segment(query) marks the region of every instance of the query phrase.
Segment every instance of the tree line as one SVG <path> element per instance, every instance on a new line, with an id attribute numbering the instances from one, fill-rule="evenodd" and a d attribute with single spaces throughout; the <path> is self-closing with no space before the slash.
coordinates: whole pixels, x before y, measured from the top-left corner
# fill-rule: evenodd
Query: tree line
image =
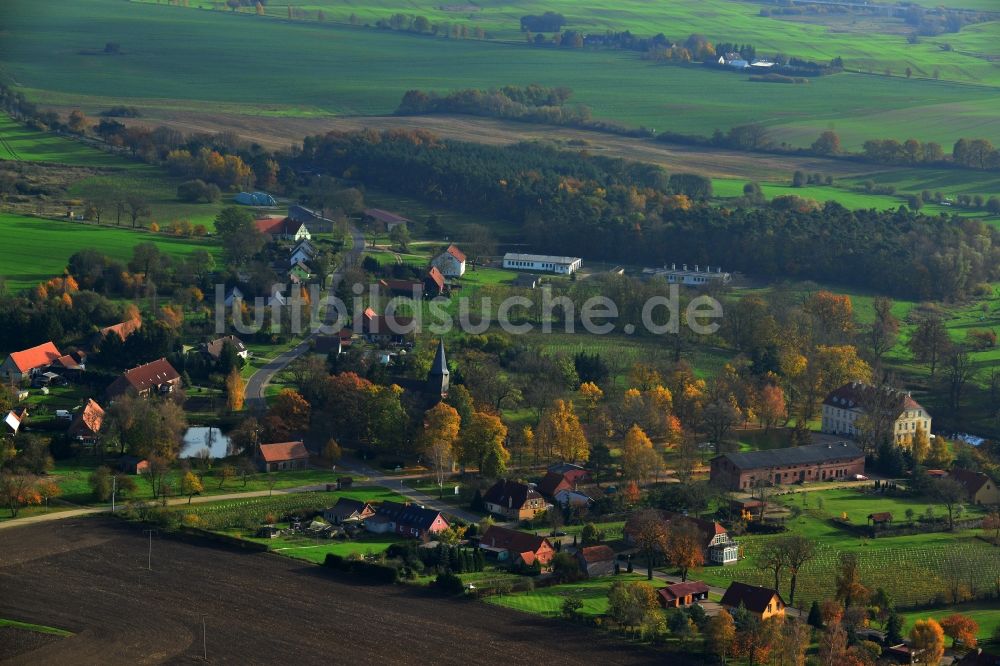
<path id="1" fill-rule="evenodd" d="M 457 209 L 491 214 L 520 225 L 523 237 L 536 250 L 613 261 L 661 264 L 665 249 L 691 263 L 718 265 L 764 278 L 810 279 L 863 287 L 910 298 L 958 299 L 997 277 L 997 231 L 980 222 L 944 216 L 926 217 L 902 207 L 897 211 L 848 210 L 833 201 L 815 209 L 766 210 L 692 205 L 691 192 L 677 191 L 681 183 L 656 166 L 562 151 L 542 144 L 524 143 L 502 148 L 440 139 L 427 132 L 334 133 L 306 139 L 297 162 L 300 167 L 350 174 L 356 180 Z"/>

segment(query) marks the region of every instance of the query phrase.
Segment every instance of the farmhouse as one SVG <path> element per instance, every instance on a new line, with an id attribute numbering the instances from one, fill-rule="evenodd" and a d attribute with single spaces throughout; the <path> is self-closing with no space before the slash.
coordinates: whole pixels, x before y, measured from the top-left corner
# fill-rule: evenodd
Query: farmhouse
<path id="1" fill-rule="evenodd" d="M 62 355 L 52 341 L 24 350 L 11 353 L 0 367 L 0 378 L 8 382 L 19 383 L 32 377 L 48 366 Z"/>
<path id="2" fill-rule="evenodd" d="M 290 262 L 289 265 L 293 266 L 299 263 L 310 262 L 316 255 L 316 251 L 307 238 L 299 241 L 297 245 L 292 250 L 289 258 Z"/>
<path id="3" fill-rule="evenodd" d="M 696 264 L 690 270 L 687 264 L 682 264 L 681 269 L 677 269 L 676 264 L 671 264 L 670 268 L 648 268 L 643 270 L 643 276 L 661 278 L 672 284 L 678 284 L 688 286 L 703 286 L 709 284 L 728 284 L 732 278 L 730 273 L 722 271 L 721 267 L 715 267 L 714 272 L 710 266 L 701 267 Z"/>
<path id="4" fill-rule="evenodd" d="M 432 266 L 436 268 L 446 277 L 460 277 L 465 274 L 466 266 L 466 256 L 455 244 L 450 244 L 446 250 L 432 259 Z"/>
<path id="5" fill-rule="evenodd" d="M 334 506 L 326 509 L 323 513 L 324 519 L 335 525 L 340 525 L 346 523 L 355 523 L 363 521 L 375 514 L 375 510 L 370 503 L 344 497 L 340 497 Z"/>
<path id="6" fill-rule="evenodd" d="M 181 385 L 181 377 L 164 357 L 155 361 L 128 370 L 116 379 L 107 389 L 106 395 L 110 401 L 130 391 L 135 391 L 138 395 L 146 397 L 153 393 L 169 393 Z"/>
<path id="7" fill-rule="evenodd" d="M 92 341 L 92 347 L 96 349 L 100 344 L 109 334 L 113 334 L 117 335 L 121 342 L 124 342 L 128 337 L 141 328 L 142 323 L 140 319 L 133 319 L 113 325 L 105 327 L 99 330 Z"/>
<path id="8" fill-rule="evenodd" d="M 375 512 L 373 516 L 365 520 L 365 528 L 374 533 L 394 533 L 409 537 L 420 538 L 445 530 L 450 526 L 440 512 L 410 503 L 402 504 L 390 501 L 384 501 L 375 508 Z"/>
<path id="9" fill-rule="evenodd" d="M 298 241 L 311 239 L 311 235 L 305 224 L 294 221 L 287 217 L 276 217 L 272 216 L 255 220 L 255 226 L 260 233 L 268 236 L 271 241 L 282 240 Z"/>
<path id="10" fill-rule="evenodd" d="M 1000 504 L 1000 490 L 992 479 L 984 473 L 961 469 L 953 469 L 948 473 L 948 477 L 953 479 L 963 486 L 966 492 L 968 502 L 977 505 L 991 505 Z"/>
<path id="11" fill-rule="evenodd" d="M 597 545 L 579 548 L 575 555 L 581 571 L 591 578 L 613 574 L 616 556 L 613 550 L 607 545 Z"/>
<path id="12" fill-rule="evenodd" d="M 931 416 L 909 393 L 888 388 L 877 388 L 861 382 L 851 382 L 840 387 L 829 394 L 823 402 L 822 413 L 822 432 L 853 437 L 861 433 L 857 419 L 874 411 L 881 413 L 886 420 L 893 423 L 891 431 L 895 442 L 902 446 L 908 446 L 919 425 L 927 434 L 931 433 Z"/>
<path id="13" fill-rule="evenodd" d="M 705 560 L 715 564 L 726 565 L 738 562 L 739 552 L 738 544 L 730 538 L 727 531 L 720 523 L 667 511 L 660 510 L 656 511 L 665 528 L 669 528 L 671 524 L 679 521 L 693 525 L 702 536 L 702 550 Z M 643 518 L 643 513 L 633 513 L 628 519 L 623 529 L 623 535 L 625 543 L 635 546 L 636 540 L 635 536 L 640 527 L 640 522 Z"/>
<path id="14" fill-rule="evenodd" d="M 78 411 L 68 429 L 66 434 L 72 439 L 83 442 L 95 442 L 102 427 L 105 413 L 99 404 L 92 399 L 88 399 L 83 408 Z"/>
<path id="15" fill-rule="evenodd" d="M 555 553 L 554 549 L 551 544 L 546 538 L 531 534 L 494 525 L 489 527 L 480 538 L 479 547 L 483 550 L 496 556 L 499 561 L 507 561 L 514 565 L 531 565 L 537 561 L 542 568 L 548 565 Z"/>
<path id="16" fill-rule="evenodd" d="M 669 585 L 657 591 L 658 600 L 663 608 L 679 608 L 708 599 L 709 588 L 705 583 L 698 581 L 688 581 Z"/>
<path id="17" fill-rule="evenodd" d="M 785 603 L 776 590 L 755 586 L 733 581 L 728 587 L 721 601 L 721 605 L 732 614 L 742 606 L 748 611 L 763 620 L 775 615 L 785 615 Z"/>
<path id="18" fill-rule="evenodd" d="M 282 470 L 289 470 L 304 469 L 308 466 L 309 454 L 302 441 L 292 441 L 290 442 L 263 444 L 259 446 L 255 456 L 258 466 L 262 471 L 267 472 Z"/>
<path id="19" fill-rule="evenodd" d="M 499 515 L 511 520 L 529 520 L 546 510 L 547 504 L 543 496 L 533 487 L 526 484 L 510 480 L 499 480 L 483 496 L 483 501 L 487 511 L 493 514 Z"/>
<path id="20" fill-rule="evenodd" d="M 237 356 L 245 360 L 249 355 L 249 351 L 243 342 L 237 337 L 233 335 L 229 335 L 204 343 L 202 350 L 206 355 L 214 361 L 219 360 L 226 344 L 230 344 L 235 350 Z"/>
<path id="21" fill-rule="evenodd" d="M 306 224 L 312 233 L 333 233 L 334 221 L 324 217 L 319 213 L 313 210 L 300 205 L 291 205 L 288 210 L 287 219 L 296 222 Z"/>
<path id="22" fill-rule="evenodd" d="M 582 265 L 582 259 L 573 257 L 528 254 L 514 253 L 506 253 L 503 259 L 503 267 L 508 269 L 541 271 L 569 275 L 580 269 Z"/>
<path id="23" fill-rule="evenodd" d="M 369 307 L 362 313 L 361 324 L 361 333 L 367 341 L 376 344 L 403 344 L 406 340 L 415 330 L 414 321 L 412 317 L 394 314 L 385 316 L 376 314 L 373 309 Z"/>
<path id="24" fill-rule="evenodd" d="M 373 222 L 384 226 L 387 231 L 390 231 L 397 226 L 406 224 L 412 221 L 395 213 L 375 208 L 368 208 L 363 211 L 364 220 L 367 222 Z"/>
<path id="25" fill-rule="evenodd" d="M 865 457 L 863 452 L 850 442 L 840 442 L 835 444 L 820 444 L 744 453 L 729 453 L 712 458 L 710 477 L 712 483 L 730 490 L 750 490 L 757 481 L 776 484 L 784 484 L 831 479 L 845 479 L 864 472 Z"/>

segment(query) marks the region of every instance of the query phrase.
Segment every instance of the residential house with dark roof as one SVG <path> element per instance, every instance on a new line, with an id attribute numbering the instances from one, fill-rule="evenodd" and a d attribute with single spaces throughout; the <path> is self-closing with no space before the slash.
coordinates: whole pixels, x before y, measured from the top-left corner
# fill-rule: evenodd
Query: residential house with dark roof
<path id="1" fill-rule="evenodd" d="M 784 615 L 786 605 L 778 592 L 772 589 L 756 586 L 734 581 L 728 587 L 720 603 L 727 610 L 732 613 L 742 606 L 748 611 L 763 620 L 775 615 Z"/>
<path id="2" fill-rule="evenodd" d="M 529 520 L 546 511 L 547 505 L 545 498 L 533 487 L 526 484 L 511 480 L 498 480 L 483 496 L 483 500 L 486 510 L 493 514 L 505 517 L 510 520 Z"/>
<path id="3" fill-rule="evenodd" d="M 664 510 L 655 510 L 665 529 L 669 529 L 674 524 L 678 522 L 690 524 L 695 527 L 700 534 L 702 550 L 705 561 L 713 564 L 724 565 L 736 563 L 739 557 L 739 548 L 738 543 L 732 540 L 727 531 L 720 523 Z M 623 540 L 628 544 L 633 546 L 636 542 L 636 535 L 646 512 L 636 512 L 629 516 L 623 529 Z"/>
<path id="4" fill-rule="evenodd" d="M 382 226 L 389 231 L 400 225 L 404 225 L 411 222 L 411 220 L 392 212 L 376 208 L 369 208 L 363 210 L 363 215 L 364 221 Z"/>
<path id="5" fill-rule="evenodd" d="M 822 432 L 852 437 L 860 435 L 858 418 L 874 412 L 882 415 L 886 421 L 892 423 L 891 432 L 894 441 L 901 446 L 908 446 L 916 432 L 918 426 L 930 435 L 932 420 L 930 414 L 913 398 L 910 393 L 886 387 L 875 387 L 865 383 L 854 381 L 846 384 L 829 393 L 822 404 Z"/>
<path id="6" fill-rule="evenodd" d="M 112 400 L 130 391 L 145 397 L 155 393 L 163 394 L 171 392 L 181 386 L 181 377 L 164 357 L 155 361 L 127 370 L 112 383 L 106 391 L 107 399 Z"/>
<path id="7" fill-rule="evenodd" d="M 363 313 L 361 319 L 361 333 L 367 341 L 376 344 L 389 344 L 402 345 L 409 341 L 416 329 L 414 319 L 408 316 L 393 314 L 384 316 L 376 313 L 370 306 Z"/>
<path id="8" fill-rule="evenodd" d="M 19 383 L 32 377 L 45 369 L 63 355 L 51 341 L 31 348 L 11 353 L 0 367 L 0 378 L 7 382 Z"/>
<path id="9" fill-rule="evenodd" d="M 846 441 L 832 444 L 818 444 L 741 453 L 726 453 L 712 459 L 710 477 L 712 483 L 729 490 L 750 490 L 758 481 L 777 485 L 832 479 L 849 479 L 865 471 L 865 454 L 854 444 Z"/>
<path id="10" fill-rule="evenodd" d="M 700 601 L 704 601 L 708 599 L 709 588 L 705 583 L 698 581 L 689 581 L 678 583 L 674 583 L 658 590 L 657 595 L 660 605 L 665 608 L 677 608 L 689 606 Z"/>
<path id="11" fill-rule="evenodd" d="M 466 255 L 455 244 L 450 244 L 445 251 L 436 256 L 432 260 L 432 266 L 436 267 L 444 277 L 461 277 L 466 272 Z"/>
<path id="12" fill-rule="evenodd" d="M 290 442 L 262 444 L 258 447 L 255 455 L 258 466 L 262 471 L 267 472 L 282 470 L 288 470 L 305 469 L 309 462 L 309 453 L 302 441 L 292 441 Z"/>
<path id="13" fill-rule="evenodd" d="M 67 435 L 74 440 L 93 443 L 97 440 L 104 420 L 105 412 L 97 402 L 89 398 L 83 407 L 77 412 L 67 431 Z"/>
<path id="14" fill-rule="evenodd" d="M 508 562 L 513 565 L 532 565 L 537 561 L 542 568 L 547 567 L 556 551 L 547 538 L 524 532 L 493 525 L 484 532 L 479 541 L 479 548 L 495 556 L 499 562 Z"/>
<path id="15" fill-rule="evenodd" d="M 369 531 L 376 533 L 394 533 L 404 536 L 415 538 L 424 538 L 449 528 L 449 523 L 440 512 L 415 504 L 408 503 L 404 504 L 390 501 L 385 501 L 375 507 L 375 514 L 365 520 L 365 528 Z"/>
<path id="16" fill-rule="evenodd" d="M 1000 490 L 995 482 L 986 474 L 970 470 L 960 469 L 953 469 L 948 472 L 948 478 L 954 479 L 965 489 L 968 503 L 979 505 L 991 505 L 1000 504 Z"/>
<path id="17" fill-rule="evenodd" d="M 604 576 L 613 574 L 616 554 L 609 546 L 601 544 L 579 548 L 575 554 L 581 572 L 590 578 Z"/>
<path id="18" fill-rule="evenodd" d="M 376 510 L 370 503 L 346 497 L 340 497 L 334 506 L 327 508 L 323 513 L 323 517 L 332 524 L 339 525 L 346 523 L 358 523 L 374 515 Z"/>
<path id="19" fill-rule="evenodd" d="M 214 361 L 218 361 L 226 344 L 230 344 L 236 350 L 236 355 L 245 360 L 249 355 L 249 351 L 243 341 L 234 335 L 228 335 L 210 341 L 203 344 L 202 351 L 210 358 Z"/>
<path id="20" fill-rule="evenodd" d="M 307 263 L 316 257 L 317 252 L 314 246 L 310 243 L 308 239 L 302 239 L 291 251 L 289 257 L 289 266 L 293 266 L 299 263 Z"/>
<path id="21" fill-rule="evenodd" d="M 287 217 L 290 221 L 306 224 L 312 233 L 333 233 L 334 221 L 325 217 L 319 212 L 313 210 L 297 204 L 289 206 Z"/>

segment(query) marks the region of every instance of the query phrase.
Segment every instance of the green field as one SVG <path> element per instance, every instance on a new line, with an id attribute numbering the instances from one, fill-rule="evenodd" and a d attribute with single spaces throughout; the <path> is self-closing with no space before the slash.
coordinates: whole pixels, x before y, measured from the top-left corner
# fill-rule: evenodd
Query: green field
<path id="1" fill-rule="evenodd" d="M 0 618 L 0 628 L 8 628 L 17 629 L 39 633 L 49 634 L 61 637 L 73 636 L 73 633 L 65 630 L 47 626 L 35 624 Z"/>
<path id="2" fill-rule="evenodd" d="M 312 539 L 305 536 L 278 537 L 271 539 L 246 538 L 250 541 L 268 544 L 271 551 L 284 556 L 320 564 L 325 561 L 327 554 L 333 554 L 345 557 L 354 554 L 377 554 L 383 552 L 391 545 L 400 541 L 401 537 L 391 534 L 375 534 L 363 533 L 356 538 L 349 540 Z"/>
<path id="3" fill-rule="evenodd" d="M 0 113 L 0 160 L 47 162 L 90 167 L 134 167 L 138 164 L 85 145 L 79 142 L 64 138 L 54 134 L 31 129 Z"/>
<path id="4" fill-rule="evenodd" d="M 665 583 L 659 580 L 646 581 L 646 577 L 638 574 L 622 574 L 618 576 L 586 580 L 568 584 L 500 596 L 487 597 L 487 602 L 530 613 L 552 617 L 560 616 L 563 600 L 573 592 L 579 592 L 584 605 L 579 612 L 584 615 L 597 616 L 606 614 L 608 609 L 607 594 L 612 584 L 617 581 L 640 581 L 647 582 L 657 588 L 664 587 Z"/>
<path id="5" fill-rule="evenodd" d="M 127 260 L 132 256 L 133 247 L 139 243 L 152 242 L 163 252 L 174 257 L 182 257 L 202 248 L 217 255 L 219 247 L 206 240 L 184 239 L 123 228 L 98 227 L 88 224 L 29 217 L 0 213 L 0 235 L 9 246 L 18 248 L 18 252 L 6 252 L 0 262 L 0 275 L 5 277 L 7 290 L 12 292 L 31 287 L 62 273 L 70 256 L 84 248 L 95 248 L 116 259 Z"/>
<path id="6" fill-rule="evenodd" d="M 16 0 L 5 4 L 9 32 L 31 38 L 4 41 L 0 48 L 0 63 L 29 97 L 46 104 L 79 105 L 91 114 L 118 102 L 166 113 L 184 111 L 253 115 L 384 114 L 394 110 L 406 90 L 414 88 L 441 90 L 532 83 L 569 86 L 576 92 L 575 99 L 592 107 L 595 117 L 666 131 L 705 133 L 749 122 L 771 125 L 776 139 L 801 144 L 810 142 L 824 129 L 835 128 L 849 148 L 872 136 L 918 137 L 949 145 L 961 135 L 987 136 L 1000 144 L 1000 118 L 994 112 L 995 89 L 985 85 L 859 74 L 824 77 L 805 85 L 754 84 L 741 75 L 692 67 L 658 65 L 639 60 L 637 54 L 607 51 L 573 52 L 497 42 L 432 38 L 311 22 L 290 22 L 157 5 L 95 0 L 84 6 L 64 0 L 43 3 Z M 711 35 L 713 22 L 735 41 L 757 41 L 767 35 L 805 30 L 805 34 L 775 42 L 775 47 L 800 55 L 857 57 L 877 52 L 893 62 L 907 60 L 912 52 L 918 72 L 937 65 L 965 81 L 992 83 L 1000 78 L 988 61 L 942 50 L 929 40 L 910 49 L 901 36 L 846 37 L 843 46 L 820 28 L 757 18 L 755 5 L 714 0 L 705 9 L 702 3 L 668 3 L 688 17 L 660 15 L 646 3 L 594 9 L 593 14 L 634 16 L 621 25 L 648 34 L 663 20 L 663 29 L 682 37 L 693 30 Z M 81 55 L 81 51 L 100 49 L 107 40 L 122 44 L 122 56 Z M 246 67 L 247 44 L 266 56 Z M 826 53 L 805 53 L 797 45 L 816 41 Z M 528 5 L 504 9 L 518 15 Z M 205 63 L 225 76 L 206 73 Z M 572 8 L 571 15 L 580 16 L 586 8 Z M 392 8 L 373 8 L 380 15 Z"/>
<path id="7" fill-rule="evenodd" d="M 1000 604 L 994 603 L 972 603 L 941 609 L 905 612 L 901 614 L 904 620 L 904 635 L 909 632 L 916 620 L 930 618 L 938 620 L 956 613 L 970 617 L 979 624 L 978 638 L 980 642 L 988 641 L 995 643 L 1000 642 L 997 637 L 1000 630 Z M 950 644 L 950 639 L 946 642 Z"/>

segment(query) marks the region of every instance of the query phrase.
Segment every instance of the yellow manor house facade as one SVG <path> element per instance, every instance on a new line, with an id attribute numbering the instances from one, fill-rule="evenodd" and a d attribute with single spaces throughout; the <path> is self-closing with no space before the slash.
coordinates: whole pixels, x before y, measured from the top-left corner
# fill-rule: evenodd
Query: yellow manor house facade
<path id="1" fill-rule="evenodd" d="M 821 432 L 856 437 L 860 431 L 857 419 L 866 414 L 873 404 L 890 411 L 894 421 L 892 430 L 895 442 L 900 445 L 905 445 L 912 439 L 919 427 L 930 435 L 932 416 L 907 392 L 886 388 L 876 388 L 862 382 L 851 382 L 831 392 L 823 402 Z"/>

